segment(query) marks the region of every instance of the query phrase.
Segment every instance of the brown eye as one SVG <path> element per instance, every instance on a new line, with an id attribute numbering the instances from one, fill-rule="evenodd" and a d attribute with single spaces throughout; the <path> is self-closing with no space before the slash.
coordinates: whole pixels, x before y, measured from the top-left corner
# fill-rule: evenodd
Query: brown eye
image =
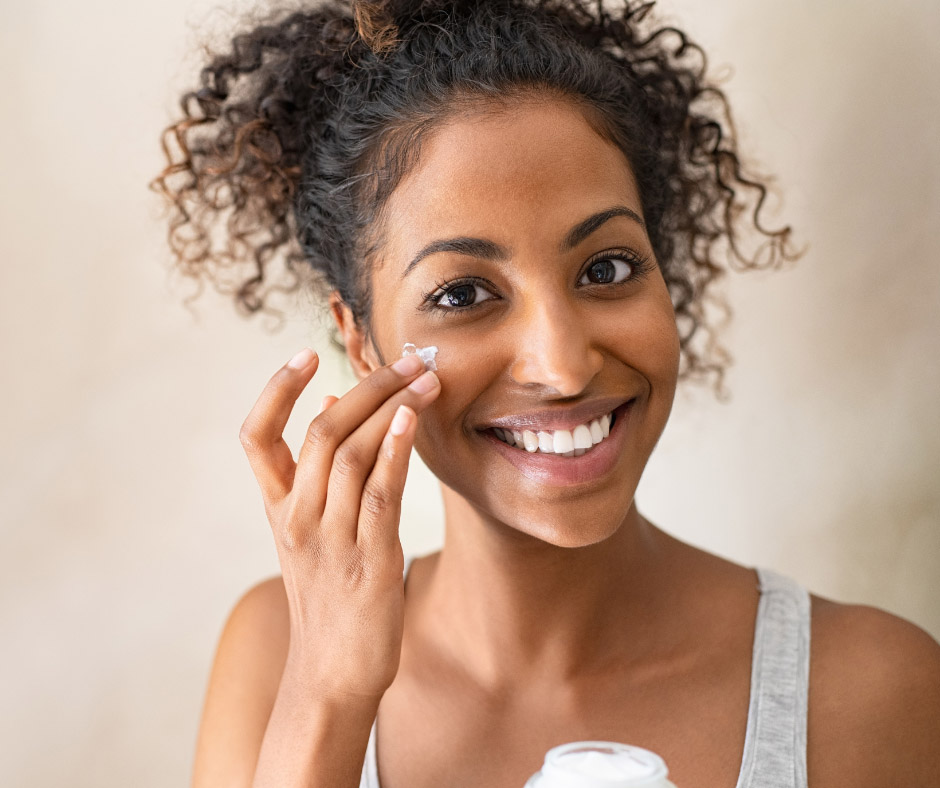
<path id="1" fill-rule="evenodd" d="M 444 308 L 455 308 L 468 307 L 489 299 L 494 296 L 482 286 L 471 283 L 461 283 L 448 287 L 436 300 L 437 306 Z"/>
<path id="2" fill-rule="evenodd" d="M 448 291 L 445 295 L 446 302 L 453 307 L 458 307 L 467 306 L 475 302 L 476 292 L 475 286 L 469 285 L 461 285 Z"/>
<path id="3" fill-rule="evenodd" d="M 592 263 L 585 272 L 580 283 L 585 284 L 608 284 L 623 281 L 632 275 L 634 268 L 633 264 L 625 260 L 617 258 L 605 258 Z"/>

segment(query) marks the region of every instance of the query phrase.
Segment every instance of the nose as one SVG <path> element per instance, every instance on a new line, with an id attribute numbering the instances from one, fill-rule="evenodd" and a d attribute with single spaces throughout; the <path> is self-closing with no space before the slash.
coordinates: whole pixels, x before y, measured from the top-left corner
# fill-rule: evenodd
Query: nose
<path id="1" fill-rule="evenodd" d="M 516 352 L 510 371 L 512 379 L 520 385 L 538 385 L 552 389 L 561 397 L 571 397 L 583 392 L 603 366 L 603 355 L 595 345 L 589 319 L 578 310 L 577 306 L 564 298 L 532 301 L 521 310 L 515 326 Z"/>

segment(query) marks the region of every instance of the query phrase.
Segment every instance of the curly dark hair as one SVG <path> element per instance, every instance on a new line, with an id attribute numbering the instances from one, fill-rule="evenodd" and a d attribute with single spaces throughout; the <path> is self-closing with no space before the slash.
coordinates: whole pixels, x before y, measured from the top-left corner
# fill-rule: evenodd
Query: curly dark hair
<path id="1" fill-rule="evenodd" d="M 378 0 L 328 0 L 313 7 L 246 20 L 247 31 L 235 35 L 227 52 L 212 54 L 200 74 L 200 87 L 181 97 L 183 118 L 164 130 L 163 147 L 169 165 L 150 183 L 171 205 L 169 241 L 178 269 L 201 285 L 206 280 L 234 298 L 244 314 L 269 311 L 272 291 L 291 292 L 306 283 L 337 293 L 367 330 L 371 307 L 367 273 L 382 245 L 381 209 L 419 155 L 423 136 L 455 113 L 482 110 L 532 93 L 573 99 L 594 127 L 624 152 L 636 178 L 650 241 L 673 302 L 680 334 L 683 378 L 714 377 L 719 395 L 729 355 L 718 343 L 709 305 L 731 313 L 710 285 L 728 269 L 768 268 L 799 256 L 790 246 L 791 227 L 767 230 L 759 219 L 767 193 L 766 181 L 744 175 L 725 93 L 706 80 L 707 57 L 680 29 L 650 22 L 652 2 L 620 0 L 617 12 L 605 8 L 604 0 Z M 749 233 L 760 242 L 745 251 L 741 241 Z"/>

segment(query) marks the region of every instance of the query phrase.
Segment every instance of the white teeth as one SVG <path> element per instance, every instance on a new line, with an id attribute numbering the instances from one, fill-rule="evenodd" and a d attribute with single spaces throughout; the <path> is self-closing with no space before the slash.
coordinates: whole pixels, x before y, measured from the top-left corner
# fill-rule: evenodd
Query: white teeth
<path id="1" fill-rule="evenodd" d="M 574 450 L 574 443 L 571 431 L 561 429 L 554 431 L 553 438 L 553 451 L 557 454 L 563 454 Z"/>
<path id="2" fill-rule="evenodd" d="M 532 453 L 536 452 L 557 454 L 566 457 L 580 456 L 604 440 L 610 433 L 611 413 L 585 424 L 579 425 L 572 430 L 561 429 L 552 431 L 516 430 L 495 427 L 493 431 L 498 438 L 509 445 Z"/>
<path id="3" fill-rule="evenodd" d="M 603 431 L 599 420 L 593 420 L 589 426 L 592 440 L 592 444 L 596 444 L 602 441 L 604 437 Z"/>
<path id="4" fill-rule="evenodd" d="M 573 442 L 575 450 L 592 448 L 593 444 L 590 428 L 584 425 L 578 425 L 573 432 Z"/>
<path id="5" fill-rule="evenodd" d="M 551 453 L 554 451 L 552 434 L 550 432 L 540 431 L 538 433 L 538 447 L 541 452 L 547 453 Z"/>

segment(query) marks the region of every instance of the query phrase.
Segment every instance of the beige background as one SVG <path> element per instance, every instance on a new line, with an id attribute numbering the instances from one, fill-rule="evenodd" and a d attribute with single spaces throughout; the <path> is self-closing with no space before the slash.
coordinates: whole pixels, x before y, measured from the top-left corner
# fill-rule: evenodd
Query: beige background
<path id="1" fill-rule="evenodd" d="M 269 375 L 306 342 L 325 349 L 314 307 L 303 303 L 278 336 L 239 318 L 222 298 L 200 300 L 198 322 L 180 305 L 185 290 L 170 287 L 157 201 L 144 186 L 160 165 L 156 136 L 174 109 L 176 92 L 193 81 L 198 30 L 228 25 L 232 17 L 204 2 L 4 1 L 0 9 L 0 64 L 4 78 L 0 131 L 2 427 L 0 490 L 0 784 L 7 786 L 164 786 L 185 784 L 211 652 L 227 611 L 244 588 L 277 569 L 260 500 L 237 441 L 238 426 Z M 725 339 L 738 361 L 728 380 L 735 399 L 721 406 L 705 391 L 683 394 L 638 494 L 644 512 L 674 534 L 739 561 L 778 568 L 824 595 L 883 606 L 940 635 L 940 426 L 938 422 L 940 311 L 940 117 L 935 75 L 940 72 L 940 12 L 935 0 L 857 1 L 673 0 L 663 7 L 707 46 L 716 69 L 735 72 L 728 83 L 745 144 L 779 179 L 785 213 L 811 251 L 792 272 L 737 277 L 728 290 L 737 315 Z M 441 541 L 439 502 L 430 476 L 416 465 L 409 481 L 402 537 L 407 552 L 431 550 Z M 329 358 L 290 429 L 295 444 L 320 395 L 344 390 L 351 382 L 339 358 Z"/>

